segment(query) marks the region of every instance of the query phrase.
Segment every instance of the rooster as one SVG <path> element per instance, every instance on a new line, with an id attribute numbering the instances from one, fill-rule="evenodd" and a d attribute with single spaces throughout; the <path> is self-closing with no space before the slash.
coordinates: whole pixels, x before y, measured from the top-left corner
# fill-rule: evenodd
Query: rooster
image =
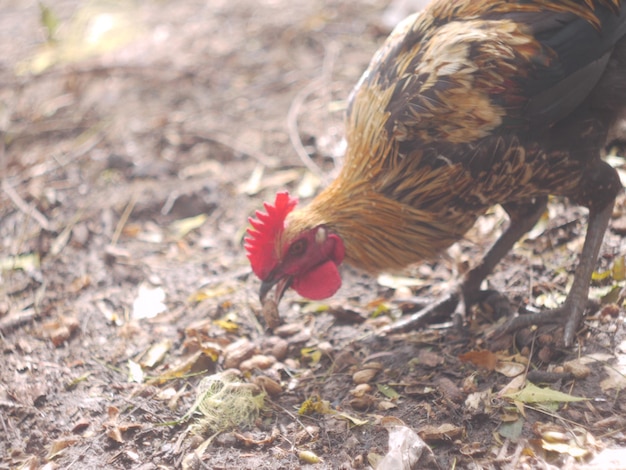
<path id="1" fill-rule="evenodd" d="M 459 289 L 466 309 L 481 298 L 480 284 L 521 236 L 531 229 L 544 211 L 548 195 L 564 196 L 589 209 L 586 237 L 572 285 L 560 309 L 517 317 L 504 330 L 510 331 L 530 323 L 563 323 L 565 345 L 571 345 L 586 308 L 590 281 L 616 197 L 622 187 L 617 172 L 600 158 L 610 131 L 626 107 L 626 0 L 435 0 L 422 11 L 401 21 L 377 52 L 351 94 L 346 114 L 347 149 L 340 175 L 307 206 L 297 208 L 297 200 L 283 191 L 251 220 L 245 247 L 254 273 L 262 280 L 260 295 L 262 303 L 275 285 L 277 303 L 288 287 L 313 300 L 331 297 L 342 285 L 338 267 L 343 261 L 371 273 L 393 270 L 434 257 L 460 239 L 490 207 L 500 203 L 510 218 L 509 226 L 476 267 L 467 273 Z"/>

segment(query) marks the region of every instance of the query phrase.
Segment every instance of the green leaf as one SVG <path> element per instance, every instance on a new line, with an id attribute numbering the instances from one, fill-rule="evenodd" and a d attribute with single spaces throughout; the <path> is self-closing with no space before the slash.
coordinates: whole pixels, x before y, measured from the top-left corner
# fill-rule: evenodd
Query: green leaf
<path id="1" fill-rule="evenodd" d="M 38 253 L 29 253 L 5 258 L 0 258 L 0 271 L 22 270 L 28 272 L 36 270 L 40 268 L 40 259 Z"/>
<path id="2" fill-rule="evenodd" d="M 592 274 L 592 280 L 596 282 L 603 281 L 610 278 L 611 276 L 611 270 L 601 272 L 595 271 Z"/>
<path id="3" fill-rule="evenodd" d="M 398 399 L 400 395 L 391 387 L 387 385 L 383 384 L 377 384 L 378 391 L 384 395 L 386 397 L 392 400 Z"/>
<path id="4" fill-rule="evenodd" d="M 522 390 L 514 393 L 505 394 L 504 397 L 527 404 L 536 403 L 551 403 L 576 402 L 588 400 L 587 398 L 573 396 L 568 394 L 547 388 L 541 388 L 529 382 Z"/>
<path id="5" fill-rule="evenodd" d="M 55 39 L 56 32 L 60 23 L 59 19 L 53 11 L 47 6 L 39 1 L 40 16 L 40 20 L 42 25 L 46 30 L 47 41 L 54 41 Z"/>
<path id="6" fill-rule="evenodd" d="M 177 220 L 171 223 L 169 227 L 169 230 L 173 237 L 177 240 L 184 238 L 187 234 L 196 229 L 200 227 L 205 223 L 208 218 L 207 214 L 199 214 L 199 215 L 192 217 Z"/>
<path id="7" fill-rule="evenodd" d="M 611 269 L 612 276 L 615 281 L 622 281 L 626 280 L 626 256 L 618 256 L 614 261 L 613 265 Z"/>
<path id="8" fill-rule="evenodd" d="M 514 421 L 502 423 L 498 430 L 498 432 L 502 437 L 510 439 L 515 442 L 521 435 L 523 429 L 524 419 L 518 419 Z"/>
<path id="9" fill-rule="evenodd" d="M 618 302 L 622 291 L 622 286 L 618 285 L 615 285 L 604 295 L 601 298 L 601 304 L 605 305 Z"/>

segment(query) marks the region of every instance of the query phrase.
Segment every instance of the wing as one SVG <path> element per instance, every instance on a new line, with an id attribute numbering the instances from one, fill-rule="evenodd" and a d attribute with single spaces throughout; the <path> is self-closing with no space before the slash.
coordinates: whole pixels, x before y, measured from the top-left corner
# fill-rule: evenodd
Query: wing
<path id="1" fill-rule="evenodd" d="M 595 9 L 587 11 L 585 17 L 570 13 L 530 13 L 519 19 L 529 25 L 536 40 L 545 49 L 551 52 L 551 58 L 546 65 L 532 68 L 528 78 L 520 83 L 522 91 L 529 100 L 521 112 L 531 126 L 542 128 L 562 119 L 580 105 L 599 81 L 607 65 L 612 50 L 616 43 L 626 35 L 626 2 L 595 2 Z"/>
<path id="2" fill-rule="evenodd" d="M 615 43 L 626 34 L 626 3 L 622 1 L 561 0 L 525 1 L 435 0 L 421 13 L 408 18 L 398 26 L 375 56 L 352 94 L 348 113 L 348 142 L 354 141 L 361 152 L 369 148 L 373 158 L 387 158 L 393 148 L 401 154 L 439 142 L 450 144 L 468 144 L 488 136 L 530 133 L 559 121 L 580 105 L 600 79 Z"/>

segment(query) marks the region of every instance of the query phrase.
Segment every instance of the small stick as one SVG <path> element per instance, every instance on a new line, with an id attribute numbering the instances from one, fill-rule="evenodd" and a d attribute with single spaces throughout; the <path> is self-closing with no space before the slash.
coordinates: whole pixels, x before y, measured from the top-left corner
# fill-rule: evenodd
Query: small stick
<path id="1" fill-rule="evenodd" d="M 337 51 L 332 46 L 325 56 L 322 68 L 322 73 L 319 77 L 304 88 L 294 97 L 287 115 L 287 123 L 289 138 L 297 154 L 306 168 L 323 181 L 328 181 L 328 177 L 311 158 L 304 147 L 300 138 L 298 126 L 298 116 L 303 105 L 308 97 L 315 91 L 321 88 L 328 94 L 328 83 L 331 79 L 331 75 Z"/>
<path id="2" fill-rule="evenodd" d="M 272 168 L 276 166 L 276 159 L 244 143 L 240 142 L 229 136 L 219 133 L 221 134 L 213 134 L 204 136 L 200 135 L 198 137 L 221 144 L 245 155 L 252 157 L 267 167 Z"/>
<path id="3" fill-rule="evenodd" d="M 43 229 L 49 231 L 50 229 L 50 221 L 40 212 L 36 208 L 33 204 L 29 204 L 10 186 L 6 180 L 2 180 L 2 189 L 7 195 L 18 209 L 25 214 L 32 217 Z"/>
<path id="4" fill-rule="evenodd" d="M 287 120 L 288 132 L 290 140 L 297 154 L 306 168 L 314 174 L 324 180 L 325 176 L 321 169 L 311 158 L 304 147 L 300 138 L 299 133 L 297 118 L 300 112 L 302 106 L 310 94 L 321 87 L 319 80 L 315 80 L 299 92 L 293 100 L 288 113 Z"/>
<path id="5" fill-rule="evenodd" d="M 135 206 L 137 201 L 134 195 L 128 203 L 123 212 L 117 225 L 114 233 L 111 239 L 111 246 L 115 246 L 121 234 L 121 233 L 129 218 L 131 213 Z"/>

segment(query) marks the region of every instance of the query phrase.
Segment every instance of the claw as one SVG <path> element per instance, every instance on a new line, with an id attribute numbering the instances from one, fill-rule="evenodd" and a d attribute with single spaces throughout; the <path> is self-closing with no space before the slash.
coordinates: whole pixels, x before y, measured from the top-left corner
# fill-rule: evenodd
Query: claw
<path id="1" fill-rule="evenodd" d="M 411 315 L 401 319 L 390 325 L 384 327 L 378 332 L 382 335 L 394 334 L 401 333 L 421 328 L 430 324 L 439 322 L 443 320 L 449 319 L 452 314 L 455 310 L 459 302 L 459 294 L 453 293 L 439 302 L 426 307 Z"/>

